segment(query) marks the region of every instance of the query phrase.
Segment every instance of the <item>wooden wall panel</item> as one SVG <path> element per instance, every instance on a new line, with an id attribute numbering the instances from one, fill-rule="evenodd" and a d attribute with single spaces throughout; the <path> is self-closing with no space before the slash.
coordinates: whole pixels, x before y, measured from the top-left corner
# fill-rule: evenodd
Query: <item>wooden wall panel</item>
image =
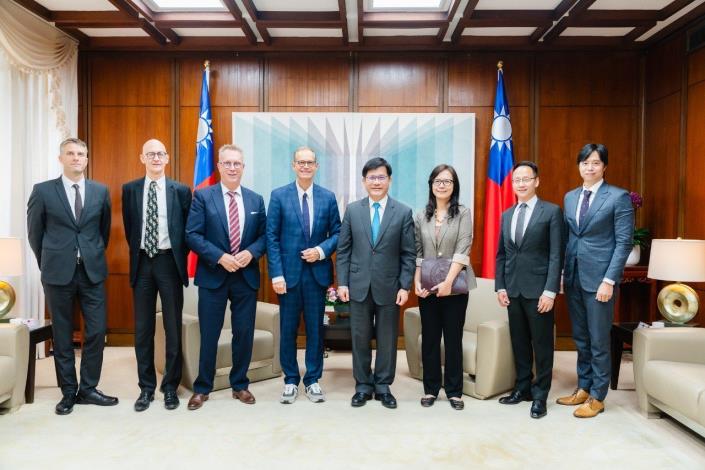
<path id="1" fill-rule="evenodd" d="M 248 58 L 246 59 L 215 59 L 210 61 L 210 100 L 212 106 L 249 107 L 258 107 L 260 102 L 261 76 L 261 68 L 259 59 Z M 204 60 L 188 58 L 179 60 L 179 76 L 180 92 L 179 105 L 200 107 L 200 98 L 203 66 Z"/>
<path id="2" fill-rule="evenodd" d="M 684 207 L 684 238 L 705 239 L 705 217 L 703 217 L 705 205 L 705 185 L 703 185 L 703 177 L 705 173 L 705 111 L 702 106 L 705 102 L 705 82 L 702 81 L 688 88 L 687 134 L 686 141 L 686 167 Z"/>
<path id="3" fill-rule="evenodd" d="M 692 85 L 705 80 L 705 48 L 700 48 L 692 53 L 688 58 L 688 85 Z M 702 101 L 700 104 L 702 108 Z"/>
<path id="4" fill-rule="evenodd" d="M 646 70 L 645 74 L 646 88 L 646 101 L 652 101 L 661 98 L 681 90 L 681 81 L 685 48 L 685 36 L 681 35 L 675 39 L 661 45 L 650 51 L 646 56 Z"/>
<path id="5" fill-rule="evenodd" d="M 396 59 L 387 57 L 385 58 L 372 58 L 360 59 L 359 66 L 359 94 L 358 103 L 360 108 L 401 107 L 435 107 L 437 113 L 442 104 L 440 91 L 441 75 L 440 59 Z"/>
<path id="6" fill-rule="evenodd" d="M 168 59 L 151 58 L 147 60 L 143 58 L 123 55 L 117 55 L 116 57 L 104 56 L 95 57 L 91 61 L 91 106 L 169 106 L 171 101 L 172 79 L 172 61 Z"/>
<path id="7" fill-rule="evenodd" d="M 654 238 L 673 238 L 677 237 L 678 223 L 679 173 L 679 149 L 681 93 L 677 92 L 647 104 L 645 112 L 646 116 L 644 175 L 645 181 L 643 195 L 645 203 L 641 210 L 643 217 L 642 224 L 650 229 Z"/>
<path id="8" fill-rule="evenodd" d="M 500 59 L 504 62 L 504 80 L 511 111 L 520 106 L 529 106 L 530 100 L 531 65 L 533 58 L 528 54 L 504 54 L 500 53 L 492 54 L 479 53 L 470 54 L 466 57 L 450 59 L 448 63 L 448 107 L 465 106 L 494 106 L 494 99 L 497 81 L 497 64 Z"/>
<path id="9" fill-rule="evenodd" d="M 267 83 L 268 107 L 289 107 L 293 106 L 312 107 L 345 107 L 346 112 L 349 104 L 350 86 L 350 61 L 346 58 L 336 58 L 330 59 L 312 58 L 305 60 L 294 58 L 275 58 L 267 61 Z"/>

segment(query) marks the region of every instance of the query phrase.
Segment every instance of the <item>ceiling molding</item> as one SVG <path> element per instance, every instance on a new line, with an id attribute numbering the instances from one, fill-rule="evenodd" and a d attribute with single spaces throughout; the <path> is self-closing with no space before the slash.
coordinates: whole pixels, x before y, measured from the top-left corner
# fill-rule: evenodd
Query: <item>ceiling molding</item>
<path id="1" fill-rule="evenodd" d="M 465 22 L 470 19 L 476 7 L 480 0 L 469 0 L 463 12 L 462 18 L 458 22 L 452 34 L 451 39 L 451 44 L 457 44 L 462 35 L 463 31 L 465 28 Z"/>
<path id="2" fill-rule="evenodd" d="M 240 9 L 237 5 L 234 0 L 222 0 L 224 4 L 231 14 L 235 20 L 241 22 L 241 28 L 247 39 L 250 44 L 257 44 L 257 38 L 247 22 L 244 18 Z"/>
<path id="3" fill-rule="evenodd" d="M 261 36 L 265 45 L 271 45 L 272 39 L 270 35 L 265 27 L 259 23 L 259 13 L 254 4 L 252 0 L 241 0 L 242 3 L 246 10 L 247 10 L 250 17 Z"/>

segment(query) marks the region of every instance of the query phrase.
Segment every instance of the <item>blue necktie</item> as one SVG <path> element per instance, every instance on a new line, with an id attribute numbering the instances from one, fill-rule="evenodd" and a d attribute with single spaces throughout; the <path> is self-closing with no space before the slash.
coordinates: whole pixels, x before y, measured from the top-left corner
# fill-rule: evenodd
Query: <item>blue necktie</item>
<path id="1" fill-rule="evenodd" d="M 379 202 L 372 203 L 375 211 L 371 225 L 372 242 L 374 246 L 376 243 L 379 232 L 380 226 L 380 219 L 379 208 L 381 207 Z"/>
<path id="2" fill-rule="evenodd" d="M 304 228 L 304 234 L 307 247 L 308 247 L 310 239 L 310 219 L 308 201 L 307 193 L 304 193 L 302 203 L 302 217 Z"/>
<path id="3" fill-rule="evenodd" d="M 582 203 L 580 208 L 578 226 L 582 227 L 586 216 L 589 209 L 589 201 L 592 191 L 584 190 L 583 193 L 583 198 Z"/>

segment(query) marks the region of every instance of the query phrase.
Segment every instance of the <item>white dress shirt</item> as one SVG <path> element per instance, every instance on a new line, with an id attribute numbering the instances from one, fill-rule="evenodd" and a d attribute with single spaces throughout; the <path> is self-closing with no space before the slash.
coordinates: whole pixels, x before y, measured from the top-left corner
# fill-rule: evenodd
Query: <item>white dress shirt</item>
<path id="1" fill-rule="evenodd" d="M 154 181 L 157 183 L 156 192 L 157 196 L 158 220 L 158 232 L 157 237 L 158 243 L 157 248 L 161 250 L 171 249 L 171 245 L 168 230 L 166 190 L 165 184 L 166 182 L 165 176 L 153 181 L 148 175 L 145 179 L 143 194 L 143 204 L 141 244 L 140 248 L 145 250 L 145 236 L 147 221 L 147 207 L 151 182 Z"/>
<path id="2" fill-rule="evenodd" d="M 381 224 L 386 206 L 389 198 L 386 194 L 381 200 L 377 201 L 373 201 L 370 197 L 369 199 L 370 213 L 370 221 L 372 222 L 374 219 L 375 208 L 373 206 L 374 202 L 378 202 L 380 205 L 379 211 L 380 223 Z"/>
<path id="3" fill-rule="evenodd" d="M 78 182 L 74 182 L 62 174 L 62 181 L 70 206 L 72 213 L 75 218 L 75 203 L 76 191 L 73 187 L 74 184 L 78 184 L 79 188 L 80 197 L 82 202 L 82 208 L 85 208 L 85 177 L 82 176 Z M 80 249 L 77 245 L 77 258 L 81 257 L 80 253 Z"/>
<path id="4" fill-rule="evenodd" d="M 579 225 L 580 214 L 580 210 L 584 197 L 584 190 L 590 190 L 591 192 L 590 197 L 588 201 L 588 208 L 591 206 L 595 199 L 597 192 L 604 182 L 604 179 L 600 179 L 599 181 L 594 184 L 590 187 L 583 186 L 579 197 L 575 215 L 576 221 L 576 225 L 580 226 Z M 616 282 L 611 279 L 605 277 L 602 281 L 614 286 Z"/>
<path id="5" fill-rule="evenodd" d="M 244 232 L 245 217 L 245 213 L 244 202 L 242 196 L 242 189 L 240 185 L 233 191 L 236 193 L 235 197 L 235 201 L 236 201 L 239 219 L 240 237 L 242 242 L 243 231 Z M 222 196 L 224 201 L 225 209 L 228 224 L 228 228 L 230 225 L 230 201 L 231 197 L 226 193 L 231 192 L 225 185 L 221 183 Z"/>

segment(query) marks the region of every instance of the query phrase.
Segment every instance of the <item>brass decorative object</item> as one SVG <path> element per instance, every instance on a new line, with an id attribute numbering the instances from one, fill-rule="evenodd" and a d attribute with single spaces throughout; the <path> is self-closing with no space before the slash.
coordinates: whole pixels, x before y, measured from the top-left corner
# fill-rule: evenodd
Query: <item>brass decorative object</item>
<path id="1" fill-rule="evenodd" d="M 684 284 L 678 283 L 674 283 L 663 288 L 658 295 L 657 304 L 659 310 L 666 320 L 675 323 L 683 324 L 687 323 L 694 318 L 698 311 L 699 303 L 699 297 L 695 290 Z"/>
<path id="2" fill-rule="evenodd" d="M 19 238 L 0 238 L 0 277 L 14 277 L 23 275 L 22 242 Z M 0 280 L 0 322 L 8 314 L 15 304 L 16 298 L 15 292 L 11 284 L 5 280 Z"/>
<path id="3" fill-rule="evenodd" d="M 8 283 L 4 281 L 0 281 L 0 320 L 11 310 L 15 303 L 16 299 L 15 291 L 12 286 Z"/>

